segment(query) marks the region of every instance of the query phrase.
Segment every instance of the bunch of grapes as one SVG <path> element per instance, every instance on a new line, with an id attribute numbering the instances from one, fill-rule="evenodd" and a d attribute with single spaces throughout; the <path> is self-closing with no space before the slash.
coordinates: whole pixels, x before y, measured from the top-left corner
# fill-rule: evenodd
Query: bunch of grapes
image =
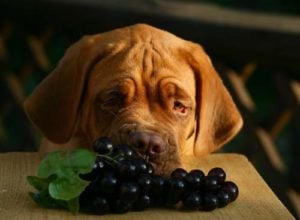
<path id="1" fill-rule="evenodd" d="M 97 156 L 93 169 L 90 173 L 81 175 L 81 179 L 91 181 L 85 190 L 80 196 L 80 207 L 84 211 L 102 215 L 108 213 L 125 213 L 129 211 L 139 211 L 144 210 L 150 207 L 180 207 L 187 210 L 201 210 L 210 211 L 219 208 L 224 207 L 237 198 L 239 192 L 236 184 L 230 181 L 226 181 L 226 174 L 222 168 L 214 168 L 210 170 L 206 176 L 201 170 L 196 169 L 189 172 L 181 168 L 175 169 L 168 178 L 155 174 L 152 165 L 142 158 L 133 150 L 129 147 L 124 145 L 114 146 L 109 138 L 103 137 L 96 140 L 93 146 Z"/>

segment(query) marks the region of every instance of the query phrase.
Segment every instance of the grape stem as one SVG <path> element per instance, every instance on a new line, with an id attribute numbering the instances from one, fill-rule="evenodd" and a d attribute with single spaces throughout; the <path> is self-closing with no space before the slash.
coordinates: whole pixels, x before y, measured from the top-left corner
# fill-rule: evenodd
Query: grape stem
<path id="1" fill-rule="evenodd" d="M 113 164 L 118 164 L 118 162 L 112 158 L 108 156 L 100 154 L 98 154 L 98 156 L 108 160 L 109 161 L 115 163 Z"/>

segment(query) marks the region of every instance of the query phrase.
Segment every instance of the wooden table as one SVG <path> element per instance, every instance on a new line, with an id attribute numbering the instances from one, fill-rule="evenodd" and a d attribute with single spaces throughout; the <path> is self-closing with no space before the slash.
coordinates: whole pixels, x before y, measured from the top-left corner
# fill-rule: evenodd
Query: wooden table
<path id="1" fill-rule="evenodd" d="M 212 154 L 204 159 L 198 160 L 191 158 L 188 167 L 197 167 L 206 172 L 212 167 L 221 166 L 227 173 L 228 179 L 233 181 L 239 186 L 240 194 L 236 201 L 224 208 L 218 209 L 212 212 L 195 211 L 191 212 L 174 210 L 160 209 L 152 209 L 141 212 L 132 212 L 122 215 L 112 215 L 98 216 L 81 214 L 75 215 L 63 210 L 49 210 L 38 207 L 27 194 L 34 189 L 26 182 L 26 175 L 35 175 L 37 167 L 40 161 L 40 157 L 35 153 L 6 153 L 0 155 L 0 220 L 17 219 L 27 220 L 56 219 L 130 219 L 148 220 L 150 219 L 161 220 L 188 219 L 220 219 L 224 220 L 229 219 L 249 219 L 253 220 L 262 219 L 266 220 L 285 219 L 283 220 L 295 219 L 283 205 L 267 185 L 247 159 L 246 157 L 236 154 Z"/>

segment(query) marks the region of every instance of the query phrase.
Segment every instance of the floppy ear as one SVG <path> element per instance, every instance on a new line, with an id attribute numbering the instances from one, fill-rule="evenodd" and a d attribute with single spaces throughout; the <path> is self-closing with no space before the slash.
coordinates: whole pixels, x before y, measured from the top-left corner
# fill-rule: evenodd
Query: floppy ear
<path id="1" fill-rule="evenodd" d="M 85 86 L 89 73 L 95 62 L 99 60 L 102 52 L 101 48 L 94 48 L 95 40 L 93 37 L 83 37 L 83 38 L 71 46 L 66 52 L 64 56 L 60 61 L 56 69 L 43 80 L 29 97 L 24 102 L 25 111 L 32 122 L 42 133 L 48 139 L 56 143 L 63 143 L 68 141 L 73 133 L 76 124 L 76 120 L 82 96 L 84 92 Z"/>
<path id="2" fill-rule="evenodd" d="M 196 133 L 194 149 L 194 154 L 197 156 L 205 155 L 218 149 L 234 137 L 242 127 L 243 121 L 241 116 L 229 93 L 223 84 L 218 74 L 211 63 L 210 59 L 201 47 L 196 44 L 192 44 L 190 53 L 192 54 L 190 61 L 194 71 L 196 83 L 196 102 L 197 106 L 196 113 Z"/>

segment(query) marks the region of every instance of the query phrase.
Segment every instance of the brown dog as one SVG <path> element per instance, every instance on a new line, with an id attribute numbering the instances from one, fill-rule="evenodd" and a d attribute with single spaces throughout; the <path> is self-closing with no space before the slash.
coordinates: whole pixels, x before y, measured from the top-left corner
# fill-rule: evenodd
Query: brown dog
<path id="1" fill-rule="evenodd" d="M 125 143 L 137 149 L 140 154 L 148 156 L 159 173 L 167 173 L 176 166 L 180 166 L 185 155 L 203 156 L 219 148 L 235 136 L 242 126 L 242 119 L 232 99 L 212 65 L 210 60 L 200 45 L 179 38 L 169 33 L 144 24 L 138 24 L 98 35 L 88 36 L 83 38 L 69 48 L 57 67 L 36 89 L 30 97 L 25 101 L 25 109 L 30 119 L 42 133 L 45 137 L 40 150 L 46 152 L 59 148 L 69 149 L 80 146 L 91 147 L 94 140 L 101 136 L 110 136 L 115 143 Z"/>

